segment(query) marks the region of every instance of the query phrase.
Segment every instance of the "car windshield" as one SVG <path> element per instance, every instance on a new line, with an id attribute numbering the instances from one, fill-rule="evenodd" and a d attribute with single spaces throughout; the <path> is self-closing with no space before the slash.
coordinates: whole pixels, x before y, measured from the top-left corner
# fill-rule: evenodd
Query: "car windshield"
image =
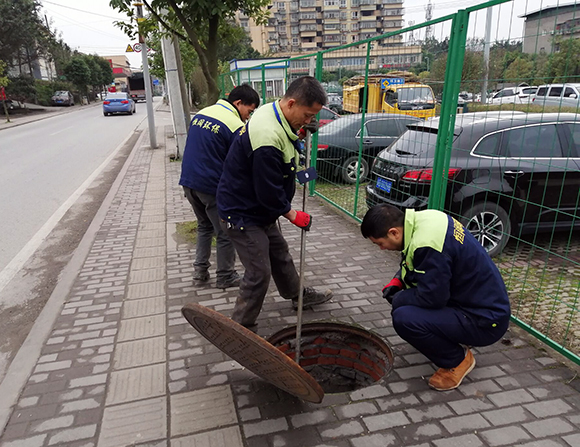
<path id="1" fill-rule="evenodd" d="M 67 91 L 57 91 L 55 94 L 55 96 L 62 96 L 67 94 Z"/>
<path id="2" fill-rule="evenodd" d="M 426 103 L 433 102 L 434 100 L 431 89 L 427 87 L 408 87 L 397 90 L 399 103 Z"/>
<path id="3" fill-rule="evenodd" d="M 334 135 L 347 130 L 348 127 L 349 132 L 351 128 L 358 128 L 354 131 L 354 135 L 360 128 L 360 116 L 355 122 L 353 119 L 346 118 L 341 118 L 330 122 L 322 127 L 318 131 L 319 135 Z"/>

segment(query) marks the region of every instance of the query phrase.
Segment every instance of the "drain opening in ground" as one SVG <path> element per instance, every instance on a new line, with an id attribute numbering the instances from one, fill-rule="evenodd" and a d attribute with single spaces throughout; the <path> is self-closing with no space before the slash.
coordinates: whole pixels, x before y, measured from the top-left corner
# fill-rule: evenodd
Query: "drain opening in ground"
<path id="1" fill-rule="evenodd" d="M 375 384 L 385 378 L 392 369 L 393 360 L 392 351 L 382 340 L 361 328 L 345 325 L 331 324 L 331 328 L 326 325 L 315 327 L 304 326 L 301 342 L 300 366 L 312 376 L 320 385 L 325 393 L 338 393 L 349 392 Z M 296 339 L 290 327 L 270 337 L 269 341 L 294 361 L 296 356 Z"/>

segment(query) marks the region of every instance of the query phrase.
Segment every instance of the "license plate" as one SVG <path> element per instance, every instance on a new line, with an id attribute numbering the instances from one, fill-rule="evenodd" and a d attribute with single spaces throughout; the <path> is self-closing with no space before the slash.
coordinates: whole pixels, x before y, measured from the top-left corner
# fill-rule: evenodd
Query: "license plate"
<path id="1" fill-rule="evenodd" d="M 392 182 L 380 177 L 378 179 L 377 177 L 376 185 L 377 189 L 381 190 L 390 194 L 392 186 Z"/>

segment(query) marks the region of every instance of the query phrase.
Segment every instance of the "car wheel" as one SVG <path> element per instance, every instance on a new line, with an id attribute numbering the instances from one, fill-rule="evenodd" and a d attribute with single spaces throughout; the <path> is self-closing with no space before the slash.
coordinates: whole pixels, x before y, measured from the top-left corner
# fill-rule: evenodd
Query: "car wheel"
<path id="1" fill-rule="evenodd" d="M 508 214 L 499 204 L 483 202 L 474 205 L 464 213 L 463 223 L 468 231 L 475 237 L 492 257 L 500 254 L 505 247 L 510 237 L 512 228 L 510 219 Z"/>
<path id="2" fill-rule="evenodd" d="M 105 117 L 110 115 L 108 114 L 110 113 L 105 112 L 103 112 L 103 113 Z"/>
<path id="3" fill-rule="evenodd" d="M 341 167 L 341 176 L 343 181 L 348 184 L 355 184 L 357 177 L 357 171 L 360 171 L 359 177 L 359 181 L 362 182 L 368 177 L 369 169 L 368 163 L 363 157 L 361 160 L 360 167 L 359 165 L 358 156 L 352 156 L 344 161 Z"/>

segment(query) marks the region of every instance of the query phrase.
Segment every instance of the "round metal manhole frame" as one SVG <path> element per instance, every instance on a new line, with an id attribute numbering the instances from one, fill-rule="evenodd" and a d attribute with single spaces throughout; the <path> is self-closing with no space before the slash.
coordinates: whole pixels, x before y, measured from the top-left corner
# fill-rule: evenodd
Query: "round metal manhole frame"
<path id="1" fill-rule="evenodd" d="M 249 370 L 275 386 L 299 398 L 309 402 L 321 403 L 325 392 L 312 376 L 277 348 L 256 334 L 225 316 L 217 312 L 196 303 L 188 303 L 182 309 L 182 313 L 185 318 L 199 333 L 223 352 Z"/>
<path id="2" fill-rule="evenodd" d="M 359 337 L 377 346 L 385 355 L 388 361 L 388 364 L 381 378 L 373 382 L 372 385 L 380 384 L 387 378 L 394 368 L 394 355 L 391 347 L 377 334 L 367 329 L 354 325 L 348 323 L 332 321 L 315 321 L 302 324 L 301 333 L 302 337 L 306 337 L 326 333 L 345 333 Z M 282 343 L 293 343 L 295 340 L 296 330 L 296 326 L 289 326 L 267 337 L 267 341 L 275 347 Z M 301 354 L 308 349 L 307 345 L 301 344 Z M 329 391 L 324 391 L 329 394 L 340 394 L 345 391 L 339 391 L 335 392 Z M 371 385 L 365 385 L 356 389 L 363 389 Z"/>

